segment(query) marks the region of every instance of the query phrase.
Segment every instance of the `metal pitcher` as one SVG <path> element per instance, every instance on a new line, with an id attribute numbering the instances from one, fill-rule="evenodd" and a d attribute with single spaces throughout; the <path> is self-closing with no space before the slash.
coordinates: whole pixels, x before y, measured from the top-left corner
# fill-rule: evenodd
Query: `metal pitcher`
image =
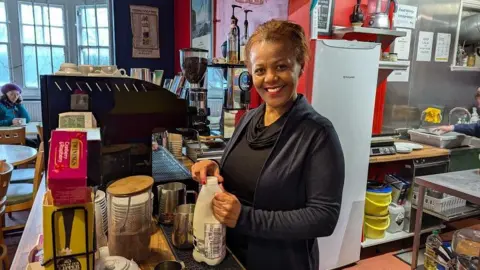
<path id="1" fill-rule="evenodd" d="M 193 248 L 193 219 L 195 207 L 195 204 L 184 204 L 178 206 L 175 211 L 173 226 L 172 241 L 173 245 L 178 248 L 183 249 Z"/>
<path id="2" fill-rule="evenodd" d="M 158 207 L 159 210 L 158 214 L 159 222 L 163 224 L 172 224 L 174 219 L 175 210 L 177 206 L 181 205 L 186 203 L 186 197 L 188 193 L 193 193 L 197 198 L 197 193 L 194 191 L 187 191 L 185 184 L 178 182 L 174 182 L 161 185 L 157 185 Z"/>

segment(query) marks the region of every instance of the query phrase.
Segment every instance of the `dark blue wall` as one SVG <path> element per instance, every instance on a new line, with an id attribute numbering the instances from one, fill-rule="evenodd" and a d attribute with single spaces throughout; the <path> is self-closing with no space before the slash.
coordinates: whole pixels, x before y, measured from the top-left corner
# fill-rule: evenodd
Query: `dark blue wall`
<path id="1" fill-rule="evenodd" d="M 174 57 L 179 57 L 178 53 L 174 53 L 174 42 L 175 38 L 174 27 L 174 0 L 113 0 L 113 13 L 114 29 L 115 51 L 116 63 L 118 67 L 126 69 L 129 74 L 129 68 L 148 68 L 152 70 L 160 69 L 164 71 L 164 78 L 174 78 Z M 160 47 L 160 59 L 136 58 L 132 58 L 132 36 L 130 12 L 129 5 L 143 5 L 159 8 L 159 25 Z"/>

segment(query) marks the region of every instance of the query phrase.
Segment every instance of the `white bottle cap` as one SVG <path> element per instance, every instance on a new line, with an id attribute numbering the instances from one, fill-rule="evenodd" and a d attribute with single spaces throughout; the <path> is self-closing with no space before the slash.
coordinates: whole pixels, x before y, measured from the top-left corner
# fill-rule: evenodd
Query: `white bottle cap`
<path id="1" fill-rule="evenodd" d="M 218 185 L 218 181 L 217 177 L 212 176 L 208 176 L 210 177 L 207 177 L 207 185 Z"/>

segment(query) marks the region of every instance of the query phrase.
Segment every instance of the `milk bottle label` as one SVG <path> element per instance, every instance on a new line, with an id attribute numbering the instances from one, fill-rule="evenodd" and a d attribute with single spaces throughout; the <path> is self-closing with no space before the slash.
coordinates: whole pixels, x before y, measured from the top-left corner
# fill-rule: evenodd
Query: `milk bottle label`
<path id="1" fill-rule="evenodd" d="M 204 229 L 204 239 L 203 241 L 195 237 L 194 238 L 194 243 L 195 249 L 199 252 L 204 255 L 205 258 L 210 259 L 216 259 L 222 257 L 226 251 L 226 229 L 224 225 L 216 223 L 206 223 Z"/>

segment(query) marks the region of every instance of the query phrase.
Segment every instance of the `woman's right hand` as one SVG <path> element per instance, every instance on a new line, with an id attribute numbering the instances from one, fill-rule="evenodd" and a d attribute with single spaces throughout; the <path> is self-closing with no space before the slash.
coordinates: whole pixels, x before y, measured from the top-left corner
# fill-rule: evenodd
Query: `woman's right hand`
<path id="1" fill-rule="evenodd" d="M 220 170 L 218 164 L 215 162 L 211 160 L 202 160 L 202 161 L 195 163 L 191 168 L 191 170 L 192 178 L 196 181 L 202 184 L 206 184 L 207 176 L 214 176 L 218 178 L 219 183 L 223 182 L 223 178 L 220 174 Z"/>

